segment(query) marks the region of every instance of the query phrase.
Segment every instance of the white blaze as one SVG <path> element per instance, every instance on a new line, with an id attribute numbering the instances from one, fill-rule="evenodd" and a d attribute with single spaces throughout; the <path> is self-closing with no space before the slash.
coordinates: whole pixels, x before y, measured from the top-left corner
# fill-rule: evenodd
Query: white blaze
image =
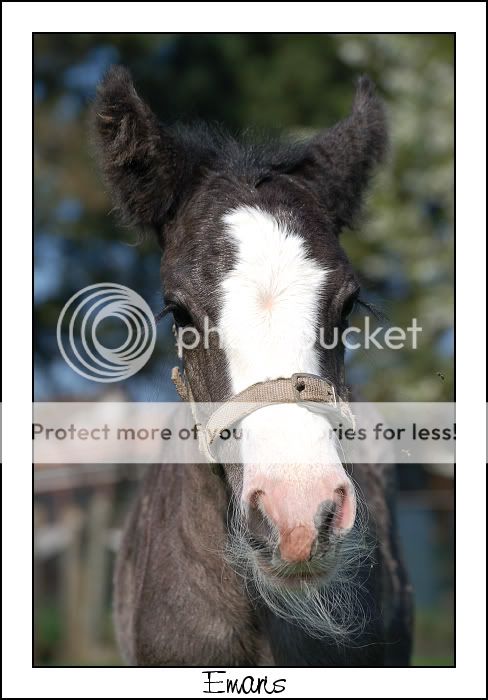
<path id="1" fill-rule="evenodd" d="M 290 376 L 297 372 L 320 374 L 319 356 L 312 342 L 317 336 L 321 298 L 329 273 L 308 255 L 304 239 L 293 231 L 290 224 L 284 224 L 270 214 L 255 208 L 243 207 L 228 213 L 224 218 L 228 233 L 236 246 L 236 264 L 222 282 L 223 302 L 219 328 L 226 353 L 233 394 L 259 381 Z M 330 426 L 327 420 L 297 405 L 275 405 L 258 410 L 243 421 L 244 437 L 242 443 L 243 461 L 254 466 L 244 474 L 264 469 L 268 477 L 303 482 L 330 470 L 342 469 L 336 449 L 327 437 Z"/>

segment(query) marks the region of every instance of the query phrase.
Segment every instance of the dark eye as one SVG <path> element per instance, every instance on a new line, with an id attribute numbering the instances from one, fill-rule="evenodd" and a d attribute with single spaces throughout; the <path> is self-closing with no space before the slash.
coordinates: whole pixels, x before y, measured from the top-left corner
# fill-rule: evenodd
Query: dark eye
<path id="1" fill-rule="evenodd" d="M 191 315 L 186 308 L 179 303 L 171 300 L 167 300 L 164 309 L 157 315 L 156 320 L 159 320 L 168 314 L 172 314 L 176 327 L 183 328 L 194 325 Z"/>
<path id="2" fill-rule="evenodd" d="M 179 327 L 183 328 L 194 325 L 192 318 L 189 312 L 182 306 L 178 304 L 174 304 L 171 310 L 175 324 Z"/>
<path id="3" fill-rule="evenodd" d="M 359 290 L 355 292 L 347 298 L 342 308 L 341 317 L 343 321 L 347 321 L 347 320 L 353 311 L 356 305 L 359 295 Z"/>

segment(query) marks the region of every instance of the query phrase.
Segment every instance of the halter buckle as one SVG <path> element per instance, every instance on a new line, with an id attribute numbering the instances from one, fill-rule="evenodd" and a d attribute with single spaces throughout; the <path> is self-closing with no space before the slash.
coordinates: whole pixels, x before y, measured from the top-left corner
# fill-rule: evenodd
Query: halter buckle
<path id="1" fill-rule="evenodd" d="M 306 388 L 307 380 L 309 379 L 315 382 L 319 381 L 327 386 L 327 392 L 331 398 L 326 402 L 331 404 L 335 407 L 337 407 L 337 398 L 334 385 L 322 378 L 321 378 L 314 374 L 300 372 L 302 373 L 294 373 L 291 377 L 293 384 L 294 395 L 298 403 L 299 402 L 308 400 L 302 397 L 302 393 Z"/>

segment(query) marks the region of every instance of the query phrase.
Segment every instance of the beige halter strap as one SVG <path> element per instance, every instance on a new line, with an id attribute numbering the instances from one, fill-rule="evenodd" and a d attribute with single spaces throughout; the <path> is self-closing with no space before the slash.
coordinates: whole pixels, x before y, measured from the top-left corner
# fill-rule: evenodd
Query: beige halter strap
<path id="1" fill-rule="evenodd" d="M 232 397 L 226 402 L 220 405 L 211 415 L 203 429 L 199 431 L 200 449 L 211 462 L 218 462 L 213 456 L 211 450 L 212 443 L 223 431 L 232 427 L 241 420 L 261 408 L 274 404 L 297 403 L 301 404 L 314 403 L 326 404 L 339 408 L 342 415 L 354 426 L 354 417 L 347 402 L 337 398 L 334 386 L 327 380 L 314 374 L 304 373 L 295 373 L 291 377 L 262 381 L 248 387 Z M 175 367 L 172 371 L 172 380 L 181 399 L 190 402 L 194 418 L 198 424 L 195 404 L 190 387 L 181 374 L 179 368 Z"/>

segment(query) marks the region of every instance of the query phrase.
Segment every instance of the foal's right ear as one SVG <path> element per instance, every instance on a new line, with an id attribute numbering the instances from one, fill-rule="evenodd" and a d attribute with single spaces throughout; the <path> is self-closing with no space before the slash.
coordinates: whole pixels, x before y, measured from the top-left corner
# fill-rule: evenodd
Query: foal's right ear
<path id="1" fill-rule="evenodd" d="M 135 89 L 128 70 L 120 66 L 114 66 L 108 72 L 98 88 L 92 111 L 92 122 L 98 160 L 115 206 L 126 223 L 139 226 L 152 228 L 159 232 L 165 221 L 173 212 L 179 199 L 185 192 L 195 167 L 176 133 L 160 124 L 148 105 L 140 98 Z"/>

